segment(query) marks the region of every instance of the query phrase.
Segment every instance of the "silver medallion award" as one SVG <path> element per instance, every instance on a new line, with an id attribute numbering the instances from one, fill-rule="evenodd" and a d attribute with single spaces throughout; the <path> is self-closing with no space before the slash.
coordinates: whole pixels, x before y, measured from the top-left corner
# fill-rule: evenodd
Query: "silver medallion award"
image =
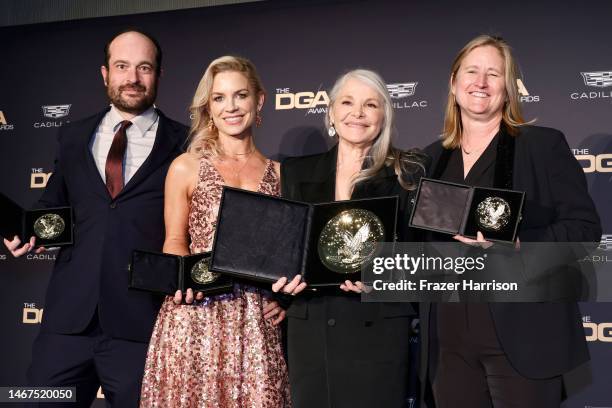
<path id="1" fill-rule="evenodd" d="M 484 229 L 490 231 L 498 231 L 505 227 L 509 223 L 511 215 L 511 208 L 507 201 L 499 197 L 489 197 L 478 204 L 476 211 L 478 225 Z"/>
<path id="2" fill-rule="evenodd" d="M 365 263 L 373 257 L 377 249 L 377 243 L 383 241 L 385 234 L 384 227 L 381 221 L 373 212 L 362 209 L 349 209 L 340 213 L 327 222 L 318 239 L 318 254 L 323 265 L 336 273 L 345 274 L 356 272 Z"/>
<path id="3" fill-rule="evenodd" d="M 49 213 L 41 216 L 35 220 L 33 227 L 34 232 L 37 237 L 43 239 L 49 240 L 54 239 L 58 237 L 64 232 L 65 228 L 65 223 L 61 216 L 55 214 Z"/>
<path id="4" fill-rule="evenodd" d="M 204 258 L 199 261 L 192 267 L 190 272 L 192 278 L 194 282 L 201 284 L 207 284 L 213 282 L 218 279 L 220 275 L 209 270 L 209 258 Z"/>

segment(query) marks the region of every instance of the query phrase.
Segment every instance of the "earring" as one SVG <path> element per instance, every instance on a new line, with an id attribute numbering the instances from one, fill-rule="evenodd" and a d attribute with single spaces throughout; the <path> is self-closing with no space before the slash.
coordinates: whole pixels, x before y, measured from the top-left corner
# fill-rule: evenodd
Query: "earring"
<path id="1" fill-rule="evenodd" d="M 209 131 L 209 132 L 213 132 L 215 129 L 215 125 L 212 119 L 212 118 L 208 120 L 207 127 Z"/>
<path id="2" fill-rule="evenodd" d="M 263 121 L 262 116 L 259 110 L 258 110 L 256 114 L 256 118 L 255 121 L 256 127 L 260 127 L 261 126 Z"/>
<path id="3" fill-rule="evenodd" d="M 334 137 L 336 134 L 337 133 L 335 128 L 333 124 L 332 123 L 328 129 L 328 133 L 329 137 Z"/>

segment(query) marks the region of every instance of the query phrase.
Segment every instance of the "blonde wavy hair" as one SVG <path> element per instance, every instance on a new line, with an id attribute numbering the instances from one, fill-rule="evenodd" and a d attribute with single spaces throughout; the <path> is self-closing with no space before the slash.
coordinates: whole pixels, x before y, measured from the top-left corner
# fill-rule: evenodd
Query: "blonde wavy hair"
<path id="1" fill-rule="evenodd" d="M 527 123 L 523 117 L 520 104 L 518 88 L 516 80 L 521 76 L 510 46 L 503 38 L 486 35 L 479 35 L 467 43 L 459 52 L 455 58 L 451 67 L 449 86 L 442 139 L 443 146 L 448 149 L 456 148 L 460 145 L 462 134 L 462 126 L 460 109 L 452 92 L 453 82 L 464 59 L 474 49 L 485 46 L 492 46 L 499 51 L 504 61 L 504 76 L 507 99 L 503 107 L 502 122 L 506 131 L 511 135 L 515 136 L 518 132 L 518 128 Z"/>
<path id="2" fill-rule="evenodd" d="M 355 79 L 371 87 L 379 93 L 383 104 L 383 111 L 384 115 L 380 133 L 375 140 L 367 155 L 363 168 L 353 180 L 352 185 L 368 180 L 378 173 L 381 169 L 387 166 L 392 166 L 400 184 L 405 190 L 413 190 L 417 187 L 418 181 L 416 174 L 425 174 L 425 156 L 417 150 L 402 151 L 392 146 L 392 139 L 394 132 L 394 111 L 391 98 L 386 85 L 381 76 L 373 71 L 365 69 L 356 69 L 348 72 L 338 78 L 329 93 L 329 107 L 333 106 L 339 95 L 340 91 L 348 79 Z M 325 117 L 325 124 L 328 129 L 332 124 L 329 108 Z"/>
<path id="3" fill-rule="evenodd" d="M 209 129 L 208 124 L 211 119 L 209 111 L 209 105 L 212 89 L 214 79 L 217 74 L 223 72 L 238 72 L 244 75 L 248 81 L 251 90 L 256 98 L 260 95 L 265 92 L 260 78 L 253 63 L 246 58 L 235 56 L 223 56 L 212 61 L 206 70 L 198 85 L 189 109 L 192 117 L 192 122 L 189 134 L 187 149 L 188 152 L 193 153 L 201 157 L 206 156 L 213 157 L 222 153 L 219 143 L 219 136 L 217 128 Z"/>

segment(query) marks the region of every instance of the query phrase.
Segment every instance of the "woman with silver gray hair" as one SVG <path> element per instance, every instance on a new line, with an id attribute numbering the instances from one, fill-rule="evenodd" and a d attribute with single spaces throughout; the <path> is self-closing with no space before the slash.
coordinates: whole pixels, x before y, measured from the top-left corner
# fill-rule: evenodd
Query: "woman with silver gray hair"
<path id="1" fill-rule="evenodd" d="M 288 350 L 292 399 L 295 407 L 403 407 L 408 397 L 409 369 L 409 339 L 411 335 L 411 324 L 416 312 L 410 303 L 362 303 L 356 294 L 365 289 L 362 283 L 347 280 L 338 287 L 314 292 L 303 292 L 296 296 L 287 312 L 288 320 Z M 281 187 L 283 197 L 313 203 L 395 195 L 399 197 L 399 210 L 397 234 L 400 241 L 408 241 L 411 237 L 407 224 L 417 184 L 424 171 L 425 156 L 416 151 L 403 152 L 392 146 L 393 112 L 390 96 L 381 77 L 373 71 L 358 69 L 346 73 L 337 80 L 331 91 L 326 123 L 329 136 L 337 139 L 338 143 L 326 153 L 287 159 L 281 167 Z M 291 293 L 291 282 L 281 289 Z M 281 290 L 276 284 L 274 290 Z"/>

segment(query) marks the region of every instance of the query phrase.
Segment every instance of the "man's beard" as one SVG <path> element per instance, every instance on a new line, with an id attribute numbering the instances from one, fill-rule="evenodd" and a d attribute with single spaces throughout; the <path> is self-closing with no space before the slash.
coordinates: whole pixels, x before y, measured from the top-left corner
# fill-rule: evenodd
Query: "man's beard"
<path id="1" fill-rule="evenodd" d="M 122 85 L 117 88 L 113 88 L 110 84 L 107 87 L 107 94 L 112 104 L 121 111 L 128 113 L 137 115 L 145 111 L 155 103 L 157 83 L 155 83 L 147 95 L 147 88 L 140 84 L 134 84 Z M 141 93 L 140 98 L 128 98 L 122 97 L 122 91 L 136 91 Z"/>

